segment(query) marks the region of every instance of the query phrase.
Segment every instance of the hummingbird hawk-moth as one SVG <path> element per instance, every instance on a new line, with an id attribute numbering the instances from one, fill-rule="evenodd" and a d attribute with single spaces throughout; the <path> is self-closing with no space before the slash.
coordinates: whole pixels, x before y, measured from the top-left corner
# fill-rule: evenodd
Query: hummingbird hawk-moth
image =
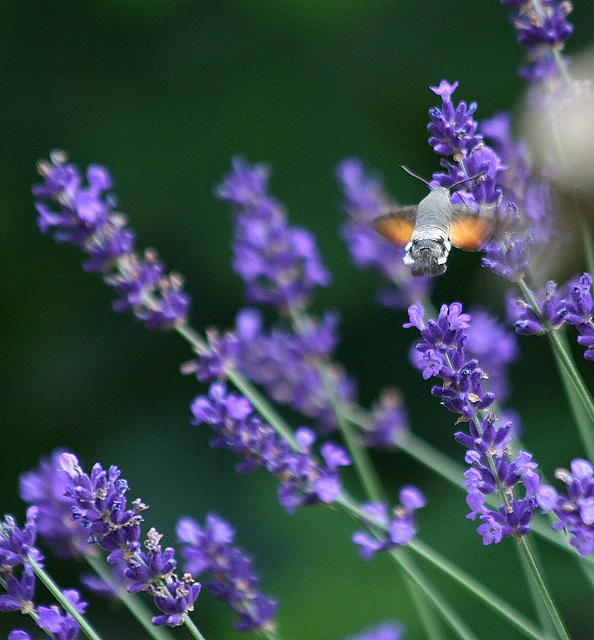
<path id="1" fill-rule="evenodd" d="M 493 222 L 484 210 L 476 211 L 465 205 L 452 203 L 450 197 L 450 189 L 462 183 L 481 177 L 485 172 L 455 183 L 448 188 L 444 187 L 434 188 L 418 205 L 397 207 L 374 219 L 372 224 L 376 231 L 397 246 L 405 246 L 404 264 L 410 265 L 413 276 L 435 276 L 443 274 L 447 267 L 447 259 L 452 246 L 469 251 L 479 250 L 493 233 Z M 404 167 L 411 175 L 420 178 Z"/>

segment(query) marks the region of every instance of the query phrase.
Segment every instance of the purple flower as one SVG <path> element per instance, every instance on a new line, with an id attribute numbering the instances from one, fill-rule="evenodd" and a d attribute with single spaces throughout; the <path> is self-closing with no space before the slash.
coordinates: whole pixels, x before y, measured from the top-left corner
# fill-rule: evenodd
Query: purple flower
<path id="1" fill-rule="evenodd" d="M 23 500 L 36 506 L 37 510 L 37 531 L 58 557 L 66 558 L 83 556 L 93 552 L 87 540 L 88 536 L 83 529 L 71 520 L 72 508 L 75 503 L 74 499 L 66 495 L 66 487 L 72 485 L 71 479 L 67 472 L 61 467 L 60 457 L 64 450 L 56 450 L 50 458 L 42 458 L 37 469 L 22 474 L 19 480 L 20 494 Z"/>
<path id="2" fill-rule="evenodd" d="M 572 535 L 571 543 L 583 557 L 594 552 L 594 468 L 590 462 L 584 459 L 576 458 L 571 462 L 570 471 L 563 469 L 556 469 L 555 477 L 566 485 L 566 495 L 559 494 L 552 486 L 546 485 L 541 486 L 537 492 L 537 498 L 539 505 L 544 512 L 553 511 L 560 520 L 552 526 L 556 530 L 565 529 Z"/>
<path id="3" fill-rule="evenodd" d="M 278 492 L 279 502 L 291 514 L 297 506 L 321 502 L 331 504 L 342 492 L 338 468 L 351 463 L 342 449 L 328 442 L 320 449 L 325 463 L 318 462 L 310 452 L 310 445 L 316 439 L 312 431 L 301 428 L 296 434 L 296 439 L 300 446 L 300 450 L 293 450 L 287 441 L 279 437 L 273 429 L 261 421 L 246 398 L 229 392 L 223 383 L 212 383 L 208 396 L 198 396 L 194 401 L 191 408 L 194 418 L 192 424 L 208 423 L 218 435 L 210 444 L 214 447 L 225 447 L 240 455 L 242 460 L 236 467 L 239 472 L 247 472 L 261 466 L 282 480 Z"/>
<path id="4" fill-rule="evenodd" d="M 529 62 L 520 68 L 520 76 L 529 81 L 542 81 L 559 73 L 552 54 L 554 50 L 561 50 L 565 41 L 573 32 L 573 26 L 565 19 L 572 9 L 571 3 L 567 1 L 547 0 L 543 2 L 539 2 L 537 7 L 531 0 L 526 1 L 512 0 L 501 0 L 502 4 L 514 7 L 509 19 L 516 29 L 518 41 L 527 51 Z"/>
<path id="5" fill-rule="evenodd" d="M 508 394 L 507 367 L 517 359 L 518 353 L 518 347 L 516 339 L 513 333 L 508 332 L 503 325 L 497 323 L 496 319 L 483 309 L 474 309 L 472 313 L 472 321 L 467 330 L 467 341 L 465 347 L 470 357 L 475 358 L 481 362 L 481 368 L 488 374 L 490 390 L 498 397 L 499 402 L 504 402 Z"/>
<path id="6" fill-rule="evenodd" d="M 40 162 L 38 168 L 44 182 L 33 187 L 33 193 L 38 199 L 35 206 L 39 214 L 38 225 L 43 234 L 53 229 L 55 241 L 78 245 L 90 257 L 83 267 L 89 271 L 103 273 L 105 282 L 115 287 L 120 296 L 113 306 L 116 311 L 130 310 L 152 330 L 166 329 L 185 323 L 190 305 L 190 297 L 182 291 L 183 283 L 181 277 L 175 273 L 164 277 L 164 268 L 154 251 L 147 251 L 141 259 L 134 251 L 135 239 L 134 232 L 126 227 L 126 218 L 115 211 L 116 202 L 114 197 L 104 193 L 112 188 L 112 181 L 107 169 L 97 165 L 90 166 L 87 171 L 87 186 L 77 166 L 68 162 L 64 152 L 52 152 L 50 162 Z"/>
<path id="7" fill-rule="evenodd" d="M 144 545 L 147 551 L 139 551 L 132 557 L 127 560 L 127 566 L 124 572 L 124 576 L 127 580 L 131 581 L 127 588 L 128 592 L 147 591 L 151 592 L 152 586 L 160 581 L 167 581 L 172 575 L 177 565 L 174 549 L 169 547 L 163 550 L 159 543 L 162 537 L 155 529 L 151 528 L 148 533 Z"/>
<path id="8" fill-rule="evenodd" d="M 271 398 L 282 404 L 288 404 L 305 415 L 316 419 L 324 432 L 334 430 L 337 425 L 335 412 L 328 396 L 319 368 L 320 364 L 325 363 L 333 378 L 333 387 L 336 398 L 342 405 L 350 405 L 354 399 L 356 388 L 354 381 L 337 365 L 330 365 L 329 361 L 338 343 L 337 327 L 339 318 L 336 313 L 326 313 L 319 322 L 311 318 L 305 319 L 299 334 L 286 326 L 278 325 L 266 330 L 260 313 L 252 309 L 244 309 L 237 315 L 235 337 L 237 341 L 236 365 L 248 378 L 264 387 Z"/>
<path id="9" fill-rule="evenodd" d="M 422 370 L 424 379 L 434 376 L 441 378 L 445 383 L 441 386 L 434 386 L 431 391 L 433 395 L 440 398 L 443 405 L 452 411 L 460 414 L 466 418 L 470 418 L 493 402 L 494 395 L 484 390 L 482 384 L 485 374 L 474 359 L 467 359 L 465 348 L 468 337 L 466 330 L 469 326 L 470 316 L 462 312 L 462 305 L 458 303 L 442 306 L 437 321 L 429 320 L 426 327 L 423 320 L 423 307 L 418 303 L 409 308 L 410 322 L 403 324 L 405 328 L 417 327 L 424 340 L 416 344 L 415 348 L 419 355 L 415 359 L 416 366 Z"/>
<path id="10" fill-rule="evenodd" d="M 401 640 L 404 636 L 404 629 L 403 625 L 397 622 L 388 621 L 383 623 L 376 627 L 367 629 L 360 633 L 348 636 L 343 640 Z"/>
<path id="11" fill-rule="evenodd" d="M 121 471 L 115 466 L 111 466 L 106 472 L 98 462 L 94 465 L 90 476 L 83 471 L 75 455 L 70 453 L 62 453 L 59 457 L 61 467 L 69 476 L 71 483 L 65 487 L 66 495 L 73 500 L 72 520 L 80 522 L 88 534 L 88 541 L 110 552 L 106 561 L 115 565 L 122 582 L 127 582 L 127 591 L 132 592 L 145 591 L 153 597 L 155 605 L 164 614 L 153 618 L 153 625 L 177 626 L 184 623 L 186 614 L 193 610 L 193 605 L 200 591 L 200 584 L 193 581 L 192 576 L 184 575 L 181 580 L 173 573 L 177 565 L 172 548 L 161 549 L 160 541 L 162 536 L 154 529 L 150 529 L 143 546 L 147 551 L 142 551 L 140 545 L 140 525 L 143 520 L 141 513 L 148 507 L 138 499 L 133 501 L 129 510 L 125 495 L 128 490 L 128 482 L 120 477 Z"/>
<path id="12" fill-rule="evenodd" d="M 375 448 L 391 448 L 396 447 L 409 429 L 408 413 L 398 392 L 390 389 L 384 391 L 380 398 L 380 402 L 373 406 L 371 418 L 363 435 L 364 442 L 367 446 Z"/>
<path id="13" fill-rule="evenodd" d="M 275 624 L 273 619 L 276 613 L 277 601 L 260 593 L 257 588 L 259 579 L 252 570 L 252 561 L 239 547 L 232 545 L 235 533 L 229 523 L 215 514 L 211 513 L 207 515 L 205 527 L 202 527 L 191 518 L 182 518 L 177 525 L 178 541 L 184 545 L 182 555 L 186 561 L 185 569 L 197 577 L 206 570 L 212 579 L 204 584 L 212 591 L 216 597 L 225 602 L 240 616 L 235 628 L 241 631 L 274 630 Z"/>
<path id="14" fill-rule="evenodd" d="M 268 179 L 268 170 L 262 165 L 249 166 L 243 159 L 235 158 L 232 164 L 232 170 L 216 190 L 218 196 L 233 205 L 236 211 L 234 218 L 234 268 L 246 283 L 246 296 L 248 300 L 278 307 L 302 307 L 306 305 L 315 287 L 328 285 L 330 278 L 328 273 L 322 265 L 314 239 L 305 229 L 289 226 L 282 206 L 267 193 Z"/>
<path id="15" fill-rule="evenodd" d="M 69 453 L 61 453 L 60 458 L 62 469 L 68 473 L 72 482 L 65 487 L 66 495 L 74 501 L 72 509 L 72 521 L 79 520 L 88 533 L 88 542 L 97 544 L 102 548 L 111 552 L 108 561 L 115 562 L 121 555 L 121 550 L 127 550 L 130 545 L 136 545 L 140 536 L 140 523 L 144 520 L 140 513 L 147 508 L 138 498 L 132 504 L 132 508 L 128 509 L 125 494 L 128 490 L 127 480 L 120 479 L 121 471 L 115 466 L 111 466 L 106 472 L 98 462 L 94 465 L 90 476 L 83 472 L 76 457 Z"/>
<path id="16" fill-rule="evenodd" d="M 439 155 L 453 155 L 457 153 L 464 153 L 473 148 L 482 141 L 482 137 L 476 134 L 478 124 L 472 117 L 477 108 L 477 104 L 473 103 L 469 106 L 463 101 L 455 108 L 450 98 L 458 86 L 457 81 L 452 84 L 443 79 L 439 86 L 430 88 L 434 93 L 442 98 L 442 108 L 434 107 L 429 110 L 429 115 L 431 122 L 428 126 L 428 130 L 432 134 L 428 142 Z"/>
<path id="17" fill-rule="evenodd" d="M 180 581 L 175 575 L 166 578 L 162 584 L 153 588 L 152 593 L 155 605 L 164 615 L 156 616 L 152 618 L 152 623 L 157 626 L 163 626 L 165 625 L 173 627 L 183 624 L 187 613 L 193 611 L 195 602 L 200 592 L 201 587 L 200 583 L 194 582 L 191 575 L 185 574 Z"/>
<path id="18" fill-rule="evenodd" d="M 463 484 L 468 490 L 467 502 L 472 511 L 466 516 L 473 521 L 478 515 L 483 522 L 477 529 L 485 544 L 497 543 L 507 536 L 522 536 L 530 531 L 530 524 L 536 505 L 536 496 L 541 481 L 535 470 L 537 466 L 529 452 L 519 451 L 514 460 L 510 458 L 509 447 L 513 423 L 498 424 L 497 417 L 485 410 L 495 399 L 495 395 L 483 389 L 483 380 L 488 378 L 476 359 L 468 360 L 467 349 L 473 324 L 469 315 L 462 313 L 462 307 L 458 302 L 448 306 L 443 304 L 437 321 L 429 320 L 425 326 L 422 305 L 413 305 L 409 310 L 410 322 L 403 326 L 418 328 L 424 340 L 415 346 L 419 355 L 414 361 L 426 378 L 427 358 L 434 360 L 433 374 L 444 381 L 443 386 L 433 386 L 432 393 L 450 410 L 463 416 L 458 422 L 468 423 L 468 432 L 456 432 L 455 439 L 467 448 L 466 461 L 470 467 L 464 474 L 466 479 Z M 499 485 L 505 489 L 508 502 L 497 510 L 487 509 L 483 495 L 495 493 Z M 485 337 L 479 333 L 474 347 L 479 351 L 484 347 Z M 524 497 L 516 498 L 512 489 L 521 484 L 524 488 Z M 509 341 L 507 356 L 513 356 L 515 349 Z M 492 329 L 491 319 L 484 324 Z"/>
<path id="19" fill-rule="evenodd" d="M 35 545 L 37 532 L 36 521 L 38 510 L 34 505 L 27 509 L 25 528 L 18 527 L 14 518 L 10 515 L 6 515 L 4 521 L 0 523 L 0 573 L 9 572 L 14 567 L 19 565 L 31 558 L 38 563 L 43 564 L 44 557 Z"/>
<path id="20" fill-rule="evenodd" d="M 387 505 L 380 503 L 370 503 L 363 505 L 362 509 L 369 518 L 362 517 L 361 520 L 366 526 L 368 530 L 355 532 L 352 537 L 352 542 L 359 546 L 359 553 L 365 560 L 369 561 L 377 551 L 382 551 L 398 546 L 406 546 L 416 534 L 415 515 L 416 510 L 425 506 L 427 501 L 417 488 L 410 486 L 404 486 L 399 493 L 400 505 L 393 510 L 393 517 L 389 518 Z"/>
<path id="21" fill-rule="evenodd" d="M 25 562 L 23 568 L 20 579 L 14 571 L 0 571 L 6 575 L 5 582 L 5 588 L 7 593 L 0 595 L 0 611 L 6 612 L 13 611 L 20 611 L 23 613 L 27 613 L 32 610 L 36 581 L 34 572 L 29 563 Z"/>
<path id="22" fill-rule="evenodd" d="M 455 183 L 482 174 L 482 178 L 474 184 L 470 182 L 452 195 L 452 202 L 464 204 L 472 208 L 484 203 L 495 204 L 500 200 L 501 191 L 496 185 L 498 174 L 506 169 L 497 153 L 483 142 L 483 136 L 477 133 L 479 123 L 472 118 L 478 106 L 474 102 L 469 106 L 463 101 L 454 107 L 451 97 L 458 86 L 458 81 L 451 84 L 443 79 L 438 87 L 429 88 L 442 98 L 442 106 L 429 109 L 430 122 L 427 128 L 430 134 L 429 143 L 438 155 L 451 156 L 454 162 L 444 159 L 440 162 L 447 172 L 434 173 L 431 188 L 442 186 L 448 188 Z"/>
<path id="23" fill-rule="evenodd" d="M 415 300 L 427 297 L 431 288 L 432 279 L 413 277 L 408 266 L 403 263 L 405 250 L 385 241 L 371 226 L 371 222 L 393 205 L 384 193 L 379 179 L 367 176 L 361 161 L 356 158 L 349 158 L 339 164 L 335 172 L 343 189 L 345 198 L 342 207 L 348 218 L 341 228 L 341 234 L 348 247 L 355 265 L 361 268 L 371 267 L 378 269 L 396 286 L 382 291 L 378 294 L 378 301 L 384 305 L 399 308 L 405 308 Z"/>

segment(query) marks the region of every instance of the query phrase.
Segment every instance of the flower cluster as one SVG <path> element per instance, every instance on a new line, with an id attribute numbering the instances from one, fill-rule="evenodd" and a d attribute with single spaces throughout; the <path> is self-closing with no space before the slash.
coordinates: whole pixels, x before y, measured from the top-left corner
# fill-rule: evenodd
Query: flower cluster
<path id="1" fill-rule="evenodd" d="M 589 461 L 577 458 L 573 460 L 570 466 L 571 470 L 557 469 L 554 476 L 566 485 L 567 496 L 560 495 L 555 488 L 549 485 L 541 485 L 537 497 L 539 505 L 544 512 L 553 511 L 560 519 L 552 527 L 557 530 L 565 529 L 572 534 L 571 544 L 575 547 L 582 556 L 594 553 L 594 468 Z"/>
<path id="2" fill-rule="evenodd" d="M 369 561 L 377 551 L 387 550 L 399 546 L 406 546 L 416 534 L 415 515 L 416 510 L 426 505 L 426 500 L 420 491 L 412 486 L 404 486 L 399 493 L 400 505 L 393 510 L 393 516 L 390 520 L 387 506 L 383 503 L 367 503 L 362 506 L 362 510 L 369 518 L 362 517 L 361 521 L 366 525 L 367 530 L 354 532 L 352 539 L 353 543 L 359 546 L 359 553 L 365 560 Z"/>
<path id="3" fill-rule="evenodd" d="M 451 98 L 458 85 L 457 81 L 452 84 L 443 79 L 438 87 L 430 87 L 432 91 L 443 99 L 441 107 L 434 107 L 429 110 L 430 123 L 427 128 L 430 134 L 429 143 L 437 154 L 444 156 L 451 156 L 454 163 L 444 158 L 439 162 L 446 172 L 434 173 L 431 187 L 448 187 L 459 181 L 482 175 L 481 180 L 469 183 L 452 195 L 452 202 L 464 204 L 472 208 L 487 204 L 493 205 L 498 203 L 502 192 L 496 185 L 498 174 L 506 169 L 498 155 L 493 149 L 484 143 L 482 135 L 478 134 L 478 122 L 472 118 L 477 108 L 476 102 L 469 105 L 463 101 L 455 107 Z"/>
<path id="4" fill-rule="evenodd" d="M 37 506 L 28 507 L 25 527 L 20 529 L 13 517 L 7 515 L 0 525 L 0 583 L 6 590 L 5 594 L 0 595 L 0 611 L 4 612 L 19 611 L 24 614 L 32 614 L 38 627 L 44 630 L 56 640 L 73 640 L 78 636 L 79 624 L 70 613 L 63 614 L 57 605 L 48 606 L 35 605 L 34 598 L 36 579 L 31 563 L 32 560 L 39 566 L 43 566 L 43 556 L 35 545 L 37 534 L 36 519 L 38 512 Z M 80 593 L 73 589 L 64 590 L 63 595 L 73 609 L 82 615 L 88 604 L 81 600 Z M 17 629 L 8 634 L 9 640 L 30 640 L 30 636 L 26 631 Z"/>
<path id="5" fill-rule="evenodd" d="M 583 275 L 570 281 L 565 286 L 558 288 L 554 281 L 549 281 L 543 291 L 536 294 L 538 309 L 536 310 L 530 302 L 522 298 L 515 300 L 515 306 L 510 306 L 509 313 L 517 333 L 525 335 L 536 335 L 545 333 L 549 328 L 553 330 L 559 329 L 565 324 L 574 325 L 580 334 L 577 339 L 578 344 L 585 347 L 584 358 L 588 360 L 594 360 L 594 302 L 592 298 L 592 278 L 587 272 Z"/>
<path id="6" fill-rule="evenodd" d="M 573 33 L 573 27 L 566 19 L 573 7 L 569 1 L 547 0 L 541 0 L 537 3 L 531 0 L 501 0 L 501 4 L 513 7 L 510 19 L 516 30 L 518 42 L 527 50 L 528 63 L 522 66 L 519 71 L 521 77 L 528 81 L 538 81 L 545 80 L 557 74 L 558 70 L 552 52 L 562 50 L 565 40 Z"/>
<path id="7" fill-rule="evenodd" d="M 112 187 L 112 181 L 107 168 L 97 165 L 90 166 L 86 174 L 87 186 L 77 166 L 68 162 L 64 152 L 52 152 L 50 162 L 40 162 L 38 168 L 44 182 L 33 186 L 33 193 L 38 199 L 35 205 L 39 214 L 38 225 L 43 234 L 53 229 L 55 241 L 78 245 L 90 258 L 83 266 L 86 271 L 103 273 L 105 282 L 115 288 L 120 297 L 113 305 L 117 312 L 129 310 L 151 330 L 166 329 L 185 322 L 190 305 L 190 298 L 182 291 L 183 282 L 178 274 L 164 275 L 164 267 L 153 251 L 147 250 L 142 258 L 134 251 L 135 233 L 126 226 L 126 217 L 115 211 L 116 201 L 108 192 Z"/>
<path id="8" fill-rule="evenodd" d="M 209 335 L 209 352 L 200 354 L 198 361 L 184 365 L 184 372 L 196 372 L 198 379 L 204 382 L 225 378 L 225 368 L 231 365 L 240 370 L 245 376 L 265 389 L 269 397 L 281 404 L 287 404 L 308 417 L 315 418 L 322 431 L 331 431 L 337 427 L 336 416 L 322 378 L 320 366 L 323 362 L 327 373 L 331 376 L 336 400 L 345 406 L 353 402 L 356 389 L 354 381 L 346 375 L 340 367 L 328 364 L 338 342 L 337 327 L 339 319 L 337 313 L 327 312 L 320 321 L 305 316 L 298 334 L 286 325 L 278 325 L 265 329 L 262 313 L 252 308 L 245 308 L 237 314 L 235 330 L 223 336 Z"/>
<path id="9" fill-rule="evenodd" d="M 152 618 L 152 624 L 174 626 L 183 624 L 187 613 L 192 610 L 200 590 L 200 584 L 194 581 L 190 575 L 184 575 L 181 580 L 173 573 L 177 565 L 172 548 L 163 549 L 159 543 L 161 537 L 154 529 L 150 530 L 144 543 L 145 551 L 141 548 L 140 539 L 142 518 L 141 514 L 147 507 L 137 498 L 128 509 L 125 495 L 128 490 L 128 482 L 120 477 L 121 471 L 113 465 L 106 472 L 99 463 L 95 464 L 90 476 L 83 472 L 76 457 L 70 453 L 62 453 L 59 457 L 62 469 L 69 475 L 70 483 L 65 486 L 65 495 L 72 500 L 72 519 L 81 523 L 88 535 L 88 541 L 110 552 L 106 560 L 112 564 L 125 563 L 124 576 L 128 584 L 127 588 L 129 592 L 147 591 L 153 598 L 155 605 L 163 614 Z"/>
<path id="10" fill-rule="evenodd" d="M 260 593 L 257 588 L 259 580 L 252 570 L 252 560 L 238 547 L 233 544 L 235 533 L 230 524 L 215 514 L 207 514 L 205 527 L 201 527 L 196 521 L 190 518 L 181 518 L 177 526 L 178 541 L 183 544 L 182 555 L 185 560 L 185 570 L 198 578 L 204 571 L 211 575 L 211 580 L 205 583 L 217 598 L 227 603 L 240 617 L 234 628 L 240 631 L 252 631 L 273 630 L 275 626 L 273 619 L 276 613 L 277 601 Z"/>
<path id="11" fill-rule="evenodd" d="M 299 505 L 321 503 L 332 504 L 342 492 L 339 474 L 340 467 L 351 464 L 345 451 L 331 442 L 325 443 L 320 449 L 324 464 L 316 460 L 311 453 L 311 447 L 315 440 L 314 432 L 306 428 L 297 429 L 295 437 L 297 448 L 293 449 L 289 443 L 261 420 L 245 397 L 229 392 L 224 384 L 215 382 L 210 387 L 208 396 L 198 396 L 194 401 L 191 408 L 194 417 L 193 424 L 207 423 L 219 434 L 210 444 L 215 447 L 225 447 L 240 455 L 242 460 L 236 467 L 238 472 L 247 472 L 261 466 L 281 480 L 278 495 L 280 504 L 291 514 Z"/>
<path id="12" fill-rule="evenodd" d="M 440 398 L 444 406 L 461 416 L 460 421 L 468 422 L 470 432 L 456 432 L 455 439 L 467 448 L 466 461 L 470 467 L 465 473 L 464 485 L 468 491 L 467 502 L 472 509 L 468 517 L 474 520 L 478 515 L 483 522 L 477 529 L 485 544 L 500 542 L 504 536 L 522 536 L 530 531 L 529 525 L 537 506 L 536 495 L 540 482 L 539 475 L 534 471 L 537 466 L 529 452 L 519 451 L 513 460 L 508 445 L 511 439 L 512 422 L 498 426 L 496 416 L 485 410 L 495 401 L 495 395 L 483 389 L 483 382 L 487 377 L 476 359 L 467 360 L 466 350 L 471 316 L 462 312 L 462 304 L 452 303 L 449 307 L 443 304 L 437 321 L 430 319 L 425 326 L 423 308 L 417 304 L 409 309 L 410 322 L 404 327 L 417 327 L 424 339 L 415 346 L 421 356 L 415 362 L 423 372 L 423 378 L 437 377 L 443 379 L 444 385 L 432 387 L 432 394 Z M 498 510 L 489 509 L 485 504 L 485 496 L 497 492 L 502 490 L 505 502 Z M 513 489 L 522 483 L 524 487 L 524 498 L 514 498 Z"/>
<path id="13" fill-rule="evenodd" d="M 281 204 L 268 194 L 268 169 L 262 165 L 250 166 L 240 158 L 235 158 L 230 172 L 216 191 L 218 196 L 232 205 L 235 209 L 234 228 L 234 268 L 246 284 L 246 296 L 248 300 L 276 307 L 300 308 L 306 305 L 315 287 L 328 285 L 330 279 L 329 274 L 321 263 L 315 241 L 309 232 L 299 227 L 290 227 Z"/>
<path id="14" fill-rule="evenodd" d="M 26 502 L 35 506 L 37 510 L 36 524 L 38 533 L 50 547 L 55 555 L 60 558 L 83 557 L 93 553 L 95 548 L 88 541 L 88 533 L 71 519 L 74 500 L 66 495 L 66 488 L 71 485 L 71 479 L 67 472 L 62 468 L 60 460 L 63 450 L 57 450 L 48 458 L 42 458 L 38 468 L 22 474 L 19 480 L 20 496 Z"/>
<path id="15" fill-rule="evenodd" d="M 390 208 L 392 204 L 384 193 L 380 181 L 366 175 L 361 160 L 351 157 L 337 166 L 336 173 L 343 189 L 345 198 L 342 208 L 348 218 L 341 228 L 341 234 L 348 247 L 355 265 L 362 268 L 367 267 L 376 268 L 388 278 L 396 286 L 379 292 L 378 301 L 384 305 L 399 308 L 405 308 L 415 300 L 426 298 L 430 291 L 432 278 L 412 277 L 409 267 L 403 263 L 404 249 L 386 241 L 374 231 L 371 222 Z"/>

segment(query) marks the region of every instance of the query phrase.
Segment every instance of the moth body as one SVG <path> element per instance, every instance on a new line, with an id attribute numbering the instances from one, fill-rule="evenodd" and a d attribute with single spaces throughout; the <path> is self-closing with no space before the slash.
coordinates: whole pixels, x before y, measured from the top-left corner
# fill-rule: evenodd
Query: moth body
<path id="1" fill-rule="evenodd" d="M 405 264 L 410 265 L 412 274 L 416 276 L 435 276 L 443 274 L 446 270 L 446 265 L 451 246 L 449 235 L 451 220 L 451 206 L 448 189 L 441 187 L 431 191 L 417 206 L 414 229 L 410 241 L 405 247 L 406 253 L 403 260 Z"/>
<path id="2" fill-rule="evenodd" d="M 444 187 L 434 188 L 417 206 L 396 207 L 373 221 L 374 229 L 394 244 L 405 247 L 404 263 L 410 266 L 413 276 L 435 276 L 443 274 L 446 270 L 448 257 L 452 246 L 471 251 L 480 249 L 492 233 L 495 226 L 486 211 L 475 211 L 464 205 L 451 203 L 450 190 Z"/>

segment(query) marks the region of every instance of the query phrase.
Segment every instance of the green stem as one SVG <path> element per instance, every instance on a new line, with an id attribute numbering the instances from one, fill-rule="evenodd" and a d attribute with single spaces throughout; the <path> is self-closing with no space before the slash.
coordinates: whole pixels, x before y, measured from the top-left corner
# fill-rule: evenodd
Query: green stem
<path id="1" fill-rule="evenodd" d="M 353 423 L 349 418 L 348 411 L 342 405 L 337 395 L 329 363 L 325 361 L 317 360 L 316 367 L 320 376 L 330 403 L 337 420 L 339 428 L 349 452 L 353 460 L 354 466 L 368 499 L 374 502 L 380 502 L 385 501 L 384 492 L 366 447 L 362 446 L 359 436 L 353 428 Z M 303 335 L 306 320 L 298 310 L 290 309 L 290 313 L 295 331 L 299 334 Z"/>
<path id="2" fill-rule="evenodd" d="M 536 584 L 554 625 L 558 635 L 561 640 L 570 640 L 570 637 L 556 608 L 553 600 L 548 590 L 536 563 L 527 541 L 524 537 L 520 537 L 518 542 L 535 580 Z"/>
<path id="3" fill-rule="evenodd" d="M 406 556 L 406 549 L 401 548 L 390 550 L 390 555 L 409 579 L 416 585 L 423 595 L 431 601 L 437 609 L 445 621 L 458 636 L 460 638 L 466 640 L 477 640 L 475 635 L 450 605 L 424 576 L 410 559 Z"/>
<path id="4" fill-rule="evenodd" d="M 62 592 L 52 579 L 38 563 L 28 556 L 27 561 L 33 569 L 36 575 L 59 603 L 77 622 L 80 626 L 84 634 L 91 640 L 102 640 L 100 635 L 95 631 L 91 625 L 76 609 L 65 597 Z"/>
<path id="5" fill-rule="evenodd" d="M 184 623 L 186 627 L 189 631 L 192 636 L 197 640 L 205 640 L 204 636 L 201 633 L 194 623 L 187 614 L 184 617 Z"/>
<path id="6" fill-rule="evenodd" d="M 426 545 L 417 538 L 409 543 L 409 548 L 413 550 L 455 581 L 476 598 L 489 607 L 528 637 L 534 640 L 546 640 L 538 628 L 528 619 L 504 600 L 488 589 L 471 576 L 453 564 L 445 557 Z"/>
<path id="7" fill-rule="evenodd" d="M 151 620 L 152 616 L 151 612 L 141 599 L 136 595 L 129 593 L 124 589 L 118 589 L 112 582 L 112 577 L 111 573 L 105 565 L 98 557 L 85 556 L 86 560 L 93 570 L 103 581 L 117 589 L 117 593 L 117 597 L 136 619 L 150 636 L 157 640 L 172 640 L 173 636 L 163 627 L 153 625 Z"/>

